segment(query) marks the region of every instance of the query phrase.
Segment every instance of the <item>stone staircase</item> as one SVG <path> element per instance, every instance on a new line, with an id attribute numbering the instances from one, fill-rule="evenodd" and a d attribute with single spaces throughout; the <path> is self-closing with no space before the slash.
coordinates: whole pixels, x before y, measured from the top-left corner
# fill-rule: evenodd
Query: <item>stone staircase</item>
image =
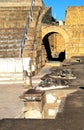
<path id="1" fill-rule="evenodd" d="M 33 57 L 34 56 L 33 53 L 35 51 L 33 51 L 35 44 L 35 36 L 37 32 L 36 31 L 37 21 L 39 16 L 40 10 L 41 10 L 39 6 L 35 7 L 33 7 L 33 15 L 31 20 L 30 21 L 28 30 L 27 37 L 24 48 L 23 52 L 23 56 L 26 57 Z"/>
<path id="2" fill-rule="evenodd" d="M 20 57 L 20 46 L 24 31 L 24 30 L 26 23 L 28 15 L 29 9 L 31 7 L 24 5 L 26 6 L 21 6 L 18 2 L 19 6 L 12 5 L 11 2 L 15 2 L 14 3 L 16 2 L 11 0 L 12 1 L 7 0 L 9 1 L 0 1 L 0 5 L 2 5 L 3 2 L 5 2 L 4 7 L 0 6 L 0 84 L 15 83 L 24 83 L 23 79 L 23 75 L 22 60 Z M 6 3 L 9 2 L 11 3 Z"/>
<path id="3" fill-rule="evenodd" d="M 16 73 L 10 72 L 12 73 L 0 73 L 0 84 L 16 84 L 17 83 L 24 84 L 23 78 L 23 74 L 19 72 L 20 73 Z"/>
<path id="4" fill-rule="evenodd" d="M 14 81 L 14 83 L 20 80 L 20 82 L 23 82 L 23 70 L 22 66 L 23 66 L 25 70 L 25 68 L 23 65 L 22 60 L 25 58 L 32 58 L 34 53 L 34 51 L 33 51 L 35 47 L 34 43 L 35 39 L 35 29 L 37 25 L 37 21 L 39 17 L 42 5 L 42 1 L 40 0 L 36 1 L 34 6 L 33 7 L 32 19 L 30 18 L 29 20 L 31 21 L 28 21 L 29 16 L 31 14 L 30 9 L 31 11 L 31 5 L 33 1 L 31 0 L 24 0 L 26 1 L 18 0 L 3 0 L 5 1 L 0 0 L 0 62 L 2 61 L 0 68 L 0 83 L 4 82 L 5 84 L 8 78 L 8 83 Z M 25 38 L 23 47 L 24 46 L 22 51 L 22 55 L 21 55 L 22 39 Z M 25 34 L 26 25 L 28 24 L 28 29 L 26 33 Z M 18 72 L 16 68 L 20 68 L 20 70 Z M 4 65 L 5 71 L 2 68 Z M 26 67 L 28 64 L 28 62 L 26 62 Z M 23 58 L 20 57 L 22 56 Z M 4 5 L 3 3 L 4 1 Z M 26 22 L 30 22 L 28 23 Z M 19 62 L 19 66 L 18 64 Z M 12 69 L 11 67 L 12 65 Z"/>
<path id="5" fill-rule="evenodd" d="M 15 28 L 13 29 L 0 29 L 0 58 L 10 58 L 19 57 L 20 55 L 20 45 L 22 37 L 23 31 L 23 29 L 19 28 L 21 29 Z"/>
<path id="6" fill-rule="evenodd" d="M 0 58 L 0 84 L 4 84 L 15 83 L 23 83 L 23 76 L 22 67 L 22 63 L 20 58 Z"/>
<path id="7" fill-rule="evenodd" d="M 28 11 L 27 7 L 0 7 L 0 58 L 9 58 L 20 57 L 20 46 L 21 42 L 24 29 L 26 22 Z"/>

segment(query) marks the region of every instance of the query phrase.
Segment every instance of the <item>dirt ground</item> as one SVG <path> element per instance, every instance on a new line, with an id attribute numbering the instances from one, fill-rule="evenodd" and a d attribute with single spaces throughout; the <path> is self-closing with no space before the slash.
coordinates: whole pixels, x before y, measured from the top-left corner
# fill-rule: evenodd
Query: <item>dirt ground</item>
<path id="1" fill-rule="evenodd" d="M 21 101 L 19 97 L 23 92 L 23 90 L 24 90 L 22 85 L 18 84 L 17 85 L 15 84 L 7 84 L 5 85 L 0 85 L 0 119 L 7 118 L 18 118 L 20 116 L 21 112 L 24 107 L 24 105 L 22 101 Z"/>

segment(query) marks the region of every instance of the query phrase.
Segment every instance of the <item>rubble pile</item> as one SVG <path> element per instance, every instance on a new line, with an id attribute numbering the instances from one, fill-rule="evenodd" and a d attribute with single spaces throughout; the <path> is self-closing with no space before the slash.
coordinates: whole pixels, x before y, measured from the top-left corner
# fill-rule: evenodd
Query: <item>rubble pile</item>
<path id="1" fill-rule="evenodd" d="M 59 69 L 54 67 L 52 69 L 51 67 L 51 71 L 50 69 L 51 73 L 47 74 L 43 77 L 40 79 L 42 80 L 39 85 L 39 87 L 43 88 L 48 87 L 54 87 L 52 86 L 57 87 L 62 86 L 60 87 L 65 86 L 67 87 L 68 86 L 69 88 L 69 85 L 71 81 L 71 80 L 77 78 L 73 75 L 73 71 L 72 73 L 71 69 L 67 69 L 59 68 Z"/>
<path id="2" fill-rule="evenodd" d="M 47 86 L 45 87 L 57 86 L 64 85 L 62 86 L 67 85 L 68 85 L 70 81 L 66 79 L 56 78 L 54 78 L 49 75 L 43 77 L 47 77 L 45 79 L 40 82 L 39 87 L 44 87 Z"/>

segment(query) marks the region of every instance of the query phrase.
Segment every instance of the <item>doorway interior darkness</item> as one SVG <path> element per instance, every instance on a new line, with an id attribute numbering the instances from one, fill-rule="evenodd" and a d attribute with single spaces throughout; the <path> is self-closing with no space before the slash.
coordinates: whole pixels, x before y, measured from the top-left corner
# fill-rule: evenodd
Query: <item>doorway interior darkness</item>
<path id="1" fill-rule="evenodd" d="M 48 37 L 52 34 L 56 32 L 51 32 L 53 33 L 48 33 L 43 39 L 43 44 L 45 48 L 47 56 L 48 57 L 46 57 L 48 61 L 58 61 L 63 62 L 65 58 L 65 49 L 64 51 L 59 53 L 57 57 L 52 57 L 52 54 L 50 46 L 49 39 Z"/>

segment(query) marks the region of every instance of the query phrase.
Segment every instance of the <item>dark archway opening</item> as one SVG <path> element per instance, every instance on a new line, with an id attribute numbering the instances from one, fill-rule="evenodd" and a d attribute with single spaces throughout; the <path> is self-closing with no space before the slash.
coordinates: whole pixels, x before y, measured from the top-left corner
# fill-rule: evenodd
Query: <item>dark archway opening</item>
<path id="1" fill-rule="evenodd" d="M 82 87 L 79 88 L 83 90 L 84 90 L 84 86 Z"/>
<path id="2" fill-rule="evenodd" d="M 48 61 L 49 60 L 52 60 L 52 58 L 50 46 L 48 36 L 51 34 L 46 35 L 43 39 L 43 44 L 45 48 L 47 56 Z"/>
<path id="3" fill-rule="evenodd" d="M 48 37 L 52 34 L 56 32 L 51 32 L 53 33 L 48 33 L 43 39 L 43 44 L 45 48 L 47 56 L 48 57 L 46 57 L 48 61 L 58 61 L 63 62 L 65 58 L 65 50 L 62 52 L 61 52 L 58 54 L 53 58 L 51 52 L 52 54 L 49 41 Z"/>

